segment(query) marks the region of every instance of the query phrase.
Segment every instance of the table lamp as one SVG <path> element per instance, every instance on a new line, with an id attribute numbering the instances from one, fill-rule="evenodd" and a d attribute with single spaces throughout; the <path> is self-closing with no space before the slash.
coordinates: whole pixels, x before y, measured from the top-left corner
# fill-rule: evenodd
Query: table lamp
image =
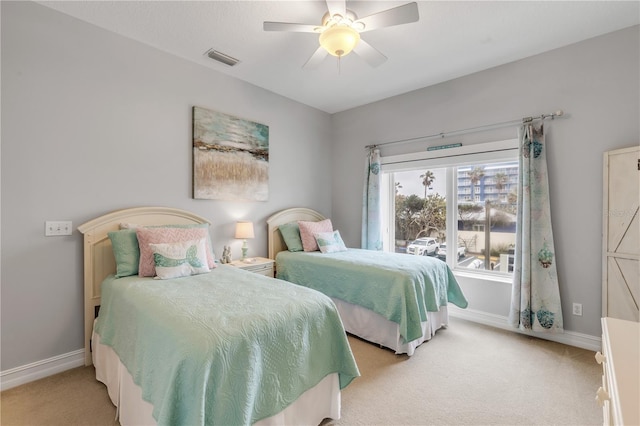
<path id="1" fill-rule="evenodd" d="M 242 254 L 242 261 L 246 260 L 248 248 L 247 239 L 250 239 L 254 238 L 254 232 L 253 223 L 249 221 L 239 221 L 236 223 L 235 238 L 238 239 L 243 239 Z"/>

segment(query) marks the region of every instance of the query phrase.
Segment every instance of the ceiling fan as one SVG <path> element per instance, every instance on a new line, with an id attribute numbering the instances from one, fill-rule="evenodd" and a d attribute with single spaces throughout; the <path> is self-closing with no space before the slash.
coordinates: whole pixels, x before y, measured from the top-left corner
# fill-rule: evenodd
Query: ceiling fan
<path id="1" fill-rule="evenodd" d="M 372 14 L 363 18 L 358 18 L 354 12 L 346 8 L 346 0 L 326 0 L 328 10 L 323 16 L 321 25 L 275 22 L 263 22 L 264 31 L 280 31 L 314 33 L 319 34 L 319 40 L 320 46 L 304 65 L 303 68 L 313 68 L 320 64 L 328 54 L 341 58 L 352 51 L 362 58 L 369 64 L 374 67 L 378 66 L 387 60 L 386 56 L 365 41 L 361 39 L 360 33 L 387 27 L 399 25 L 418 21 L 419 17 L 417 2 L 413 2 Z"/>

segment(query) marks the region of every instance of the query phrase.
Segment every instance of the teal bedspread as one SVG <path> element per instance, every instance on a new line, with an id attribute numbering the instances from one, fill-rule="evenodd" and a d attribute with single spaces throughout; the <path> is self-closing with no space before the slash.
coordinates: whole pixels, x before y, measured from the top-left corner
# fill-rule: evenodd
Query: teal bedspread
<path id="1" fill-rule="evenodd" d="M 435 312 L 450 302 L 462 308 L 466 308 L 468 303 L 452 272 L 446 263 L 435 258 L 359 249 L 349 249 L 345 251 L 333 253 L 309 252 L 279 252 L 276 257 L 276 268 L 278 278 L 320 291 L 329 296 L 367 308 L 398 324 L 400 328 L 400 333 L 406 343 L 422 336 L 421 321 L 427 321 L 427 312 Z"/>
<path id="2" fill-rule="evenodd" d="M 206 274 L 169 280 L 133 277 L 120 278 L 108 277 L 102 284 L 101 306 L 96 328 L 102 343 L 112 347 L 142 390 L 143 398 L 154 405 L 153 415 L 159 425 L 247 425 L 280 412 L 305 391 L 316 385 L 328 374 L 338 372 L 341 388 L 347 386 L 359 373 L 335 306 L 329 298 L 319 292 L 224 265 Z"/>

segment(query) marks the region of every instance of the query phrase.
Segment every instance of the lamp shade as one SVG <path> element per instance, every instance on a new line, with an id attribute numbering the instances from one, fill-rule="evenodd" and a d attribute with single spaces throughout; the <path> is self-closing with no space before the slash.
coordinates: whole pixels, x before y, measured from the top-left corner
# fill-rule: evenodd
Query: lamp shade
<path id="1" fill-rule="evenodd" d="M 235 238 L 240 239 L 250 239 L 254 238 L 254 232 L 253 223 L 248 221 L 240 221 L 236 223 Z"/>
<path id="2" fill-rule="evenodd" d="M 321 33 L 319 37 L 319 43 L 331 55 L 340 57 L 348 54 L 353 50 L 360 40 L 360 34 L 354 29 L 348 26 L 342 25 L 334 25 Z"/>

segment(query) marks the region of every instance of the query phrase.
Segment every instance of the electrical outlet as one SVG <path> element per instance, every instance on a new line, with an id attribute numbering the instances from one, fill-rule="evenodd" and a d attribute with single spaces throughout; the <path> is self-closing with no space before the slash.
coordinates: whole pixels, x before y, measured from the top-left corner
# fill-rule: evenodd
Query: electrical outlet
<path id="1" fill-rule="evenodd" d="M 59 236 L 72 235 L 72 221 L 45 221 L 45 236 Z"/>
<path id="2" fill-rule="evenodd" d="M 578 303 L 573 303 L 573 315 L 580 316 L 582 316 L 582 304 Z"/>

